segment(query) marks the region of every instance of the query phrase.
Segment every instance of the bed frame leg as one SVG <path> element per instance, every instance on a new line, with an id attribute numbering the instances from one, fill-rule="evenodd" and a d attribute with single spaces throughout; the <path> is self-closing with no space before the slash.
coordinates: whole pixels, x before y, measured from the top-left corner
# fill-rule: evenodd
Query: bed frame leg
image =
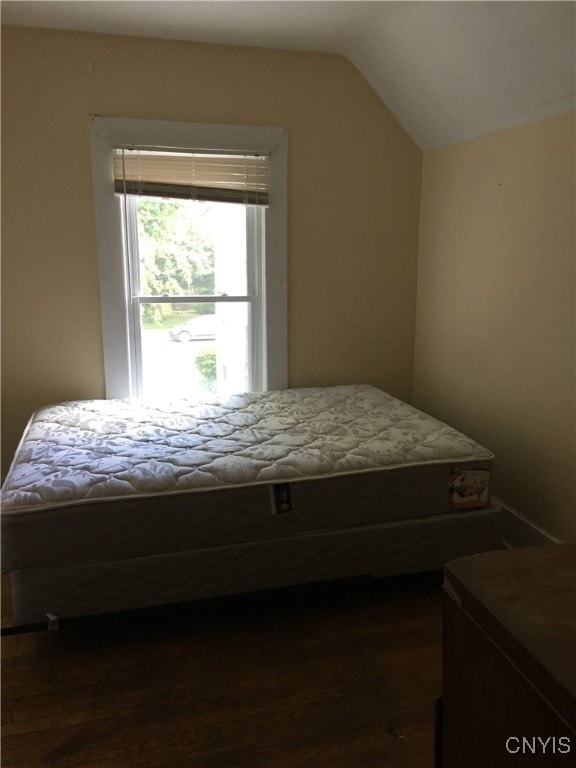
<path id="1" fill-rule="evenodd" d="M 48 622 L 48 627 L 47 627 L 49 631 L 55 631 L 59 630 L 59 617 L 54 614 L 47 613 L 46 615 Z"/>

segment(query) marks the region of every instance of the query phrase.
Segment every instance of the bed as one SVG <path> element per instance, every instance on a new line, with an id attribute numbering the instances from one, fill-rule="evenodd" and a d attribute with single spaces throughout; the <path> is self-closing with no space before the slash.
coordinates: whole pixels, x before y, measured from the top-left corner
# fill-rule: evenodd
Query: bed
<path id="1" fill-rule="evenodd" d="M 499 548 L 499 508 L 490 500 L 489 479 L 494 457 L 489 450 L 451 427 L 372 386 L 354 385 L 246 393 L 203 400 L 85 400 L 57 404 L 37 410 L 28 424 L 2 489 L 2 568 L 11 572 L 14 625 L 42 622 L 47 617 L 76 617 L 181 602 L 200 598 L 365 575 L 382 576 L 435 569 L 457 556 Z"/>

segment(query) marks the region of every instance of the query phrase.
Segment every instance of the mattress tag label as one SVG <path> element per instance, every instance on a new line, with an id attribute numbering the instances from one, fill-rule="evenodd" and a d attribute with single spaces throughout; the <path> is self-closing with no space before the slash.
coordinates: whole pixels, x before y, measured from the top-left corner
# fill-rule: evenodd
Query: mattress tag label
<path id="1" fill-rule="evenodd" d="M 490 474 L 489 470 L 483 469 L 454 469 L 448 481 L 450 488 L 450 498 L 452 509 L 470 509 L 483 508 L 487 506 L 488 502 L 489 478 Z"/>

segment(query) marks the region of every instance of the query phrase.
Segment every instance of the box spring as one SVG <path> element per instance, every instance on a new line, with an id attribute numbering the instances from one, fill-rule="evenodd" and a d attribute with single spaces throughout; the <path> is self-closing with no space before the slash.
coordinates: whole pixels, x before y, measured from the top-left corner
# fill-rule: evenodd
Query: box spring
<path id="1" fill-rule="evenodd" d="M 14 625 L 32 624 L 45 621 L 48 613 L 62 618 L 92 615 L 182 602 L 197 599 L 366 575 L 381 577 L 439 569 L 447 562 L 463 555 L 493 550 L 501 547 L 497 532 L 500 525 L 500 509 L 496 504 L 486 509 L 455 515 L 437 515 L 340 530 L 321 531 L 303 535 L 179 552 L 163 553 L 127 559 L 91 562 L 64 567 L 42 568 L 11 572 Z"/>

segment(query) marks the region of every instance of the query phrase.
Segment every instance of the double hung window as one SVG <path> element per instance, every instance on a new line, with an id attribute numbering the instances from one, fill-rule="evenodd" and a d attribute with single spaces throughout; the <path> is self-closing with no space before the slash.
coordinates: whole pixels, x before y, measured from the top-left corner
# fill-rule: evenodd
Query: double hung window
<path id="1" fill-rule="evenodd" d="M 219 126 L 92 118 L 92 153 L 100 270 L 107 397 L 144 396 L 196 397 L 210 393 L 286 387 L 286 141 L 283 129 Z"/>

